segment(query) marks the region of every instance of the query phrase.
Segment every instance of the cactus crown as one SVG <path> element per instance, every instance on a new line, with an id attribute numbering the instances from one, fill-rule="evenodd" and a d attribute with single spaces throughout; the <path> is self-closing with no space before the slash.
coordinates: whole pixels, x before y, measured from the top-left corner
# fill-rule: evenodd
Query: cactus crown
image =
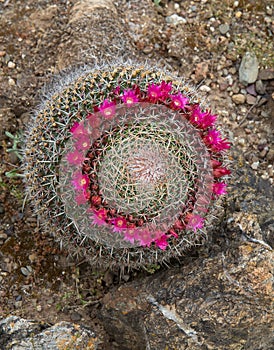
<path id="1" fill-rule="evenodd" d="M 42 218 L 46 230 L 53 232 L 56 237 L 67 246 L 71 253 L 83 255 L 93 264 L 134 268 L 165 260 L 181 254 L 186 248 L 199 242 L 205 234 L 204 227 L 216 199 L 227 190 L 223 179 L 231 172 L 224 166 L 225 152 L 230 146 L 215 127 L 216 116 L 203 106 L 195 91 L 171 76 L 150 68 L 129 66 L 123 67 L 111 67 L 92 70 L 83 74 L 51 97 L 35 116 L 26 138 L 24 164 L 28 192 L 37 212 Z"/>

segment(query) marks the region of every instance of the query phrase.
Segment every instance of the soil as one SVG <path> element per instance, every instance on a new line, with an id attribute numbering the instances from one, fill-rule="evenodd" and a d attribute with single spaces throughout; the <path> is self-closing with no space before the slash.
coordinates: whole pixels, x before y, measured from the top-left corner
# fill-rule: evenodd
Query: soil
<path id="1" fill-rule="evenodd" d="M 50 79 L 51 73 L 57 73 L 56 56 L 67 28 L 70 11 L 76 0 L 0 0 L 0 155 L 1 159 L 0 178 L 0 318 L 11 314 L 52 323 L 63 320 L 84 323 L 100 334 L 104 334 L 97 316 L 101 298 L 116 285 L 153 272 L 133 272 L 120 281 L 118 274 L 107 271 L 94 271 L 83 261 L 76 261 L 68 258 L 66 252 L 62 251 L 54 239 L 41 231 L 38 218 L 32 215 L 31 204 L 25 196 L 21 177 L 6 176 L 9 171 L 20 173 L 20 160 L 11 149 L 19 146 L 10 136 L 21 132 L 34 108 L 39 102 L 39 92 Z M 133 46 L 145 60 L 160 61 L 170 69 L 198 86 L 212 108 L 217 113 L 233 145 L 231 154 L 235 168 L 240 160 L 248 164 L 254 173 L 273 185 L 273 166 L 274 74 L 274 51 L 273 47 L 274 23 L 273 19 L 274 5 L 267 1 L 206 1 L 155 1 L 115 1 Z M 259 77 L 261 90 L 243 86 L 239 81 L 238 71 L 242 56 L 247 51 L 254 51 L 259 61 Z M 232 96 L 239 94 L 245 96 L 242 101 Z M 105 349 L 108 340 L 105 334 Z"/>

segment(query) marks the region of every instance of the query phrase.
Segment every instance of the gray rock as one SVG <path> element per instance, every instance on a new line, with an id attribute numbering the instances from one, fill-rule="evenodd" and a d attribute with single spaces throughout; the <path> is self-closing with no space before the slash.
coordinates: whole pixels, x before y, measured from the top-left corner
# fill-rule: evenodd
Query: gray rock
<path id="1" fill-rule="evenodd" d="M 23 319 L 16 316 L 11 316 L 0 321 L 0 349 L 21 350 L 28 350 L 32 349 L 39 350 L 63 350 L 67 349 L 92 350 L 96 350 L 98 343 L 94 333 L 89 329 L 80 325 L 65 322 L 61 322 L 51 326 L 47 324 Z"/>
<path id="2" fill-rule="evenodd" d="M 180 23 L 186 24 L 185 23 L 187 22 L 185 18 L 182 17 L 177 15 L 178 14 L 173 14 L 167 17 L 166 18 L 166 22 L 170 24 L 177 25 Z"/>
<path id="3" fill-rule="evenodd" d="M 266 91 L 265 88 L 264 84 L 263 84 L 262 80 L 257 80 L 255 85 L 256 87 L 256 92 L 261 95 L 264 95 Z"/>
<path id="4" fill-rule="evenodd" d="M 271 279 L 273 278 L 273 253 L 266 247 L 253 243 L 242 243 L 212 257 L 200 258 L 178 269 L 174 268 L 145 279 L 124 285 L 106 296 L 103 301 L 104 306 L 101 314 L 106 330 L 115 340 L 118 345 L 117 349 L 130 350 L 148 349 L 161 350 L 166 348 L 185 350 L 212 349 L 225 350 L 230 349 L 269 350 L 274 341 L 271 326 L 274 321 L 271 298 L 273 294 L 273 287 Z"/>
<path id="5" fill-rule="evenodd" d="M 225 34 L 229 31 L 230 28 L 228 24 L 221 24 L 219 27 L 219 29 L 220 33 L 224 35 Z"/>
<path id="6" fill-rule="evenodd" d="M 242 59 L 239 70 L 239 79 L 242 84 L 247 85 L 251 84 L 255 82 L 258 76 L 258 62 L 257 58 L 255 54 L 251 52 L 246 52 Z"/>

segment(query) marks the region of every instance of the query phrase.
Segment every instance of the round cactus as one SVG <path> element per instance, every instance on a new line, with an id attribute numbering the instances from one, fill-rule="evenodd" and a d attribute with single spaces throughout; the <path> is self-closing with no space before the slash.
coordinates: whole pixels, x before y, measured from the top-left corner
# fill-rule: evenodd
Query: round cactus
<path id="1" fill-rule="evenodd" d="M 49 96 L 34 116 L 26 136 L 24 155 L 24 166 L 27 191 L 30 199 L 46 230 L 54 234 L 72 255 L 83 255 L 93 265 L 127 268 L 138 268 L 179 256 L 190 246 L 200 243 L 205 238 L 205 227 L 210 220 L 216 199 L 227 192 L 224 180 L 230 172 L 225 165 L 225 152 L 230 146 L 215 125 L 217 119 L 199 98 L 195 90 L 176 78 L 152 68 L 126 65 L 120 66 L 110 66 L 87 70 L 67 80 Z"/>

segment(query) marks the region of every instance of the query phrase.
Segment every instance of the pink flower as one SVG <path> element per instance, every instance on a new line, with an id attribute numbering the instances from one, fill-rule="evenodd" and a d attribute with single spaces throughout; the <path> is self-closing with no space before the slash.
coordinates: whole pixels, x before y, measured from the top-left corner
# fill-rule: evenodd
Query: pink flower
<path id="1" fill-rule="evenodd" d="M 203 120 L 206 114 L 206 113 L 201 112 L 200 108 L 197 104 L 193 109 L 191 113 L 190 119 L 189 119 L 191 123 L 196 125 L 200 127 L 201 127 Z"/>
<path id="2" fill-rule="evenodd" d="M 89 136 L 85 135 L 81 135 L 75 144 L 76 149 L 79 150 L 88 150 L 90 147 L 90 140 Z"/>
<path id="3" fill-rule="evenodd" d="M 75 197 L 75 200 L 78 205 L 85 204 L 88 200 L 88 196 L 86 192 L 84 191 L 79 192 Z"/>
<path id="4" fill-rule="evenodd" d="M 86 135 L 87 133 L 87 131 L 84 126 L 83 122 L 80 123 L 76 122 L 75 122 L 70 130 L 70 131 L 73 135 L 73 137 L 77 138 L 83 135 Z"/>
<path id="5" fill-rule="evenodd" d="M 168 240 L 168 236 L 164 234 L 165 235 L 162 235 L 159 239 L 155 240 L 155 242 L 156 246 L 160 248 L 161 250 L 165 250 L 168 245 L 167 238 Z"/>
<path id="6" fill-rule="evenodd" d="M 184 96 L 179 92 L 178 94 L 173 95 L 169 95 L 172 101 L 171 102 L 170 107 L 174 109 L 184 109 L 187 104 L 189 101 L 189 99 L 188 98 Z"/>
<path id="7" fill-rule="evenodd" d="M 82 164 L 84 160 L 84 156 L 79 152 L 76 150 L 72 152 L 69 152 L 67 155 L 67 160 L 70 164 L 74 165 L 78 165 Z"/>
<path id="8" fill-rule="evenodd" d="M 161 99 L 166 99 L 169 95 L 169 94 L 172 89 L 172 84 L 171 82 L 169 83 L 164 82 L 166 81 L 162 81 L 160 85 Z"/>
<path id="9" fill-rule="evenodd" d="M 204 223 L 204 218 L 200 217 L 202 216 L 191 214 L 189 214 L 188 217 L 188 222 L 186 226 L 187 229 L 190 229 L 194 231 L 195 232 L 198 230 L 196 229 L 201 229 L 203 227 Z"/>
<path id="10" fill-rule="evenodd" d="M 73 178 L 72 183 L 75 189 L 80 190 L 86 190 L 89 186 L 89 179 L 88 175 L 84 175 L 79 171 L 77 172 L 75 172 Z"/>
<path id="11" fill-rule="evenodd" d="M 136 232 L 137 238 L 142 246 L 147 246 L 149 247 L 153 240 L 149 231 L 145 229 L 141 230 L 138 230 L 138 232 Z"/>
<path id="12" fill-rule="evenodd" d="M 107 99 L 105 99 L 102 104 L 99 108 L 100 113 L 107 119 L 111 119 L 114 116 L 115 112 L 116 106 L 115 102 L 111 101 L 110 101 Z"/>
<path id="13" fill-rule="evenodd" d="M 148 99 L 149 101 L 154 103 L 160 100 L 162 96 L 161 86 L 151 83 L 148 87 L 147 95 L 148 93 Z"/>
<path id="14" fill-rule="evenodd" d="M 216 151 L 219 152 L 226 149 L 230 149 L 230 142 L 227 141 L 227 139 L 220 139 L 217 144 L 215 148 Z"/>
<path id="15" fill-rule="evenodd" d="M 111 222 L 114 226 L 113 231 L 115 232 L 119 232 L 127 228 L 127 222 L 125 218 L 121 217 L 117 217 L 113 219 L 112 218 Z"/>
<path id="16" fill-rule="evenodd" d="M 230 143 L 224 139 L 221 138 L 220 132 L 215 129 L 210 129 L 212 130 L 209 130 L 207 135 L 204 138 L 205 143 L 211 147 L 213 151 L 219 152 L 225 149 L 229 149 L 230 147 Z"/>
<path id="17" fill-rule="evenodd" d="M 213 188 L 212 189 L 214 194 L 219 195 L 223 195 L 227 193 L 226 188 L 227 186 L 228 185 L 222 182 L 218 182 L 213 184 Z"/>
<path id="18" fill-rule="evenodd" d="M 230 175 L 231 173 L 232 172 L 228 169 L 224 167 L 218 167 L 214 169 L 213 172 L 213 176 L 216 178 L 218 178 L 226 175 Z"/>
<path id="19" fill-rule="evenodd" d="M 103 209 L 95 210 L 93 212 L 93 216 L 90 218 L 93 220 L 93 224 L 100 225 L 104 225 L 106 224 L 107 216 L 107 210 L 105 208 L 101 208 Z"/>
<path id="20" fill-rule="evenodd" d="M 203 112 L 201 110 L 199 106 L 197 104 L 192 111 L 190 118 L 190 122 L 193 124 L 194 124 L 203 129 L 213 126 L 217 118 L 217 116 L 216 115 L 212 115 L 209 111 Z"/>
<path id="21" fill-rule="evenodd" d="M 124 103 L 128 105 L 132 105 L 134 103 L 138 102 L 139 100 L 137 96 L 133 90 L 129 89 L 128 89 L 124 91 L 122 96 L 121 98 L 123 102 Z"/>
<path id="22" fill-rule="evenodd" d="M 137 234 L 138 230 L 135 228 L 129 228 L 124 231 L 124 239 L 128 241 L 133 244 L 136 239 L 137 241 L 138 237 L 138 232 Z"/>
<path id="23" fill-rule="evenodd" d="M 206 111 L 206 113 L 203 120 L 202 124 L 202 128 L 207 129 L 205 128 L 212 127 L 217 119 L 217 115 L 214 115 L 209 112 L 211 111 Z"/>

